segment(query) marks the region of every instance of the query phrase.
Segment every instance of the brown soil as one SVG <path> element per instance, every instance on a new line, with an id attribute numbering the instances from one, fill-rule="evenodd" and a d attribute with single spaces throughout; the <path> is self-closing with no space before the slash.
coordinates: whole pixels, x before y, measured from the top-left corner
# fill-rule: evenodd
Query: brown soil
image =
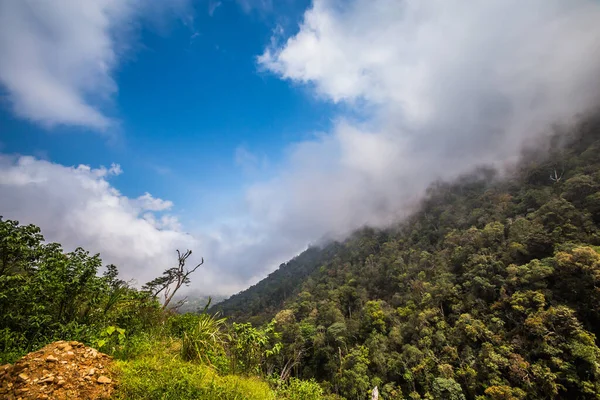
<path id="1" fill-rule="evenodd" d="M 50 399 L 62 400 L 73 399 L 109 399 L 115 385 L 113 377 L 108 367 L 112 361 L 111 357 L 81 343 L 59 341 L 48 345 L 38 351 L 30 353 L 19 360 L 13 365 L 8 364 L 0 367 L 0 398 L 9 400 Z"/>

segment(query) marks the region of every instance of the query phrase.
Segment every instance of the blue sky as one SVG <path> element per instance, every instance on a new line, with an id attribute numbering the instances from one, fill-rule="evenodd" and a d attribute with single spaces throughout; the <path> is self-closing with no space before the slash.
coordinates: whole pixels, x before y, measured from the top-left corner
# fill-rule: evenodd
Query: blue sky
<path id="1" fill-rule="evenodd" d="M 493 0 L 472 3 L 461 0 L 155 0 L 98 0 L 90 3 L 77 0 L 0 0 L 0 216 L 40 226 L 48 241 L 61 242 L 68 251 L 81 246 L 118 265 L 124 278 L 143 284 L 172 264 L 176 249 L 189 248 L 207 261 L 192 287 L 205 294 L 231 294 L 259 280 L 312 243 L 328 239 L 341 240 L 360 226 L 388 227 L 416 210 L 429 185 L 436 180 L 451 180 L 483 164 L 503 168 L 517 161 L 523 146 L 547 134 L 552 123 L 573 124 L 576 116 L 594 109 L 599 104 L 600 72 L 600 48 L 600 3 L 595 0 Z"/>
<path id="2" fill-rule="evenodd" d="M 237 199 L 247 179 L 268 176 L 281 160 L 283 150 L 288 143 L 305 139 L 313 132 L 328 130 L 332 123 L 333 103 L 317 99 L 303 87 L 291 84 L 266 71 L 261 71 L 256 60 L 270 40 L 274 29 L 284 24 L 295 31 L 308 2 L 292 2 L 283 10 L 263 7 L 248 9 L 234 2 L 224 2 L 210 13 L 207 1 L 191 3 L 185 14 L 172 20 L 162 21 L 159 29 L 152 23 L 142 26 L 133 48 L 113 74 L 119 90 L 105 109 L 118 122 L 118 126 L 105 132 L 98 132 L 88 127 L 72 127 L 60 125 L 49 128 L 13 116 L 10 108 L 3 107 L 0 112 L 3 152 L 30 154 L 66 165 L 88 164 L 97 166 L 118 163 L 127 173 L 114 179 L 113 184 L 126 195 L 133 196 L 147 191 L 175 202 L 183 218 L 193 225 L 200 225 L 214 217 L 216 209 L 233 205 L 226 199 Z M 261 166 L 250 171 L 235 160 L 239 147 L 264 161 Z"/>

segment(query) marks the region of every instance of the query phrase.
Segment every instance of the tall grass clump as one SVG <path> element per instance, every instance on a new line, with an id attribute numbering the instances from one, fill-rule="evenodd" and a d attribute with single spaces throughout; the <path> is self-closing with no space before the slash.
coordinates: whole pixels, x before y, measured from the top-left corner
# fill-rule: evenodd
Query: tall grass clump
<path id="1" fill-rule="evenodd" d="M 197 316 L 190 328 L 183 331 L 182 336 L 181 357 L 187 361 L 195 361 L 211 365 L 215 364 L 221 370 L 226 367 L 227 362 L 224 362 L 226 357 L 225 350 L 226 343 L 229 337 L 225 330 L 225 324 L 226 318 L 219 318 L 217 314 L 212 315 L 204 313 Z"/>

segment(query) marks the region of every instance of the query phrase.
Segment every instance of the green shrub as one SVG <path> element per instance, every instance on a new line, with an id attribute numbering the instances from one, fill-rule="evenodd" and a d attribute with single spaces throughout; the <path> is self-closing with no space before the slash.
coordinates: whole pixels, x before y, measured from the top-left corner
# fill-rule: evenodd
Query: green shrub
<path id="1" fill-rule="evenodd" d="M 281 350 L 282 346 L 279 333 L 275 331 L 275 321 L 273 321 L 262 328 L 256 328 L 250 323 L 233 323 L 232 328 L 232 336 L 229 348 L 231 355 L 232 370 L 237 373 L 250 374 L 261 374 L 268 375 L 270 369 L 272 358 L 278 355 Z"/>
<path id="2" fill-rule="evenodd" d="M 197 323 L 199 318 L 199 314 L 191 313 L 187 313 L 183 314 L 174 314 L 170 315 L 168 319 L 166 324 L 167 332 L 171 335 L 175 337 L 183 338 L 184 333 L 190 331 L 194 328 Z"/>
<path id="3" fill-rule="evenodd" d="M 324 396 L 323 390 L 319 384 L 312 379 L 308 381 L 305 381 L 292 377 L 281 387 L 278 393 L 281 397 L 291 400 L 321 400 Z"/>
<path id="4" fill-rule="evenodd" d="M 147 333 L 139 333 L 132 336 L 126 336 L 122 344 L 116 347 L 114 352 L 110 354 L 118 360 L 129 360 L 139 356 L 150 352 L 155 348 L 156 344 L 160 340 L 167 340 L 162 337 L 154 333 L 149 332 Z M 102 351 L 106 352 L 106 348 L 101 348 Z"/>
<path id="5" fill-rule="evenodd" d="M 126 340 L 125 329 L 112 325 L 106 328 L 100 332 L 100 338 L 95 341 L 96 348 L 102 351 L 110 351 L 111 354 L 119 350 L 125 346 Z"/>
<path id="6" fill-rule="evenodd" d="M 27 340 L 22 333 L 14 332 L 7 328 L 0 329 L 0 365 L 8 363 L 12 363 L 24 355 L 28 352 L 27 345 Z"/>

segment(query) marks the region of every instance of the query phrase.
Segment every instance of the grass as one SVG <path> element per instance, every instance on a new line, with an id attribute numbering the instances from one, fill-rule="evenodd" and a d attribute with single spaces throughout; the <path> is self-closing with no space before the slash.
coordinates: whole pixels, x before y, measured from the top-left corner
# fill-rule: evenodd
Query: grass
<path id="1" fill-rule="evenodd" d="M 224 346 L 227 336 L 223 329 L 226 319 L 204 313 L 199 315 L 194 325 L 187 331 L 183 333 L 181 352 L 183 359 L 187 361 L 200 361 L 208 364 L 212 364 L 211 359 L 216 357 L 224 352 Z"/>
<path id="2" fill-rule="evenodd" d="M 170 343 L 156 343 L 153 349 L 130 360 L 115 361 L 115 369 L 119 377 L 119 386 L 114 398 L 132 400 L 172 400 L 211 399 L 234 400 L 275 400 L 277 396 L 267 383 L 258 378 L 232 375 L 221 376 L 210 366 L 185 361 L 181 358 L 177 342 Z"/>

